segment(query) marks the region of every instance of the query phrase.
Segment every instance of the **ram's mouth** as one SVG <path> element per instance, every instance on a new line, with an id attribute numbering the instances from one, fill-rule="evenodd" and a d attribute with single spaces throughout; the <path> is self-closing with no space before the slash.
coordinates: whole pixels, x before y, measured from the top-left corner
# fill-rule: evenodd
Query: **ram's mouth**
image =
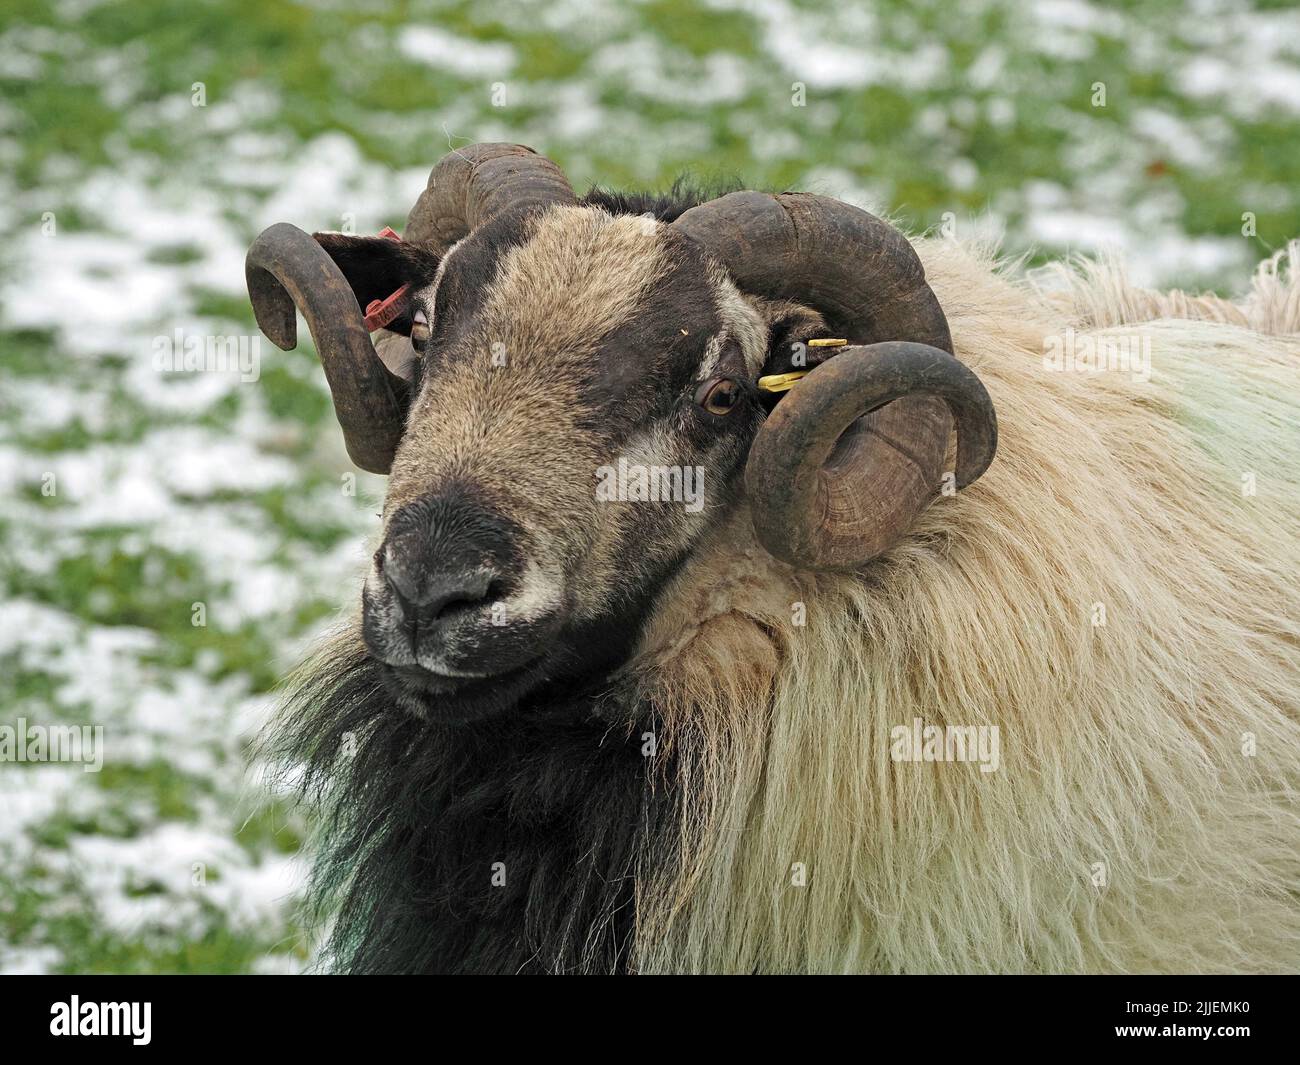
<path id="1" fill-rule="evenodd" d="M 403 708 L 424 720 L 453 724 L 482 719 L 515 706 L 523 696 L 545 682 L 548 676 L 545 655 L 539 655 L 520 665 L 504 671 L 481 677 L 448 676 L 416 666 L 393 666 L 377 662 L 380 677 L 386 688 Z"/>

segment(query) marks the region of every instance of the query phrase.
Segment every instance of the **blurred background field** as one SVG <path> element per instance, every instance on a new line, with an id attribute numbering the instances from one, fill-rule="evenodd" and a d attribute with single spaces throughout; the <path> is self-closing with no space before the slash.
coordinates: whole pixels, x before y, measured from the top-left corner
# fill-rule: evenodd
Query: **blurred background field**
<path id="1" fill-rule="evenodd" d="M 0 971 L 286 971 L 311 965 L 292 907 L 301 878 L 302 814 L 261 787 L 247 747 L 273 705 L 275 684 L 315 634 L 354 601 L 383 482 L 350 474 L 308 336 L 289 354 L 262 343 L 260 374 L 159 372 L 153 359 L 157 337 L 253 334 L 243 286 L 242 253 L 261 227 L 282 219 L 310 229 L 399 229 L 431 166 L 449 147 L 479 140 L 523 141 L 557 160 L 576 184 L 663 185 L 681 172 L 821 191 L 889 212 L 911 228 L 1000 237 L 1007 254 L 1046 257 L 1116 247 L 1143 282 L 1241 291 L 1254 264 L 1300 232 L 1300 19 L 1295 4 L 1170 0 L 1092 6 L 1084 0 L 875 0 L 860 4 L 765 0 L 560 0 L 548 3 L 237 0 L 5 0 L 0 26 L 0 724 L 103 724 L 107 758 L 100 774 L 72 765 L 0 763 Z"/>

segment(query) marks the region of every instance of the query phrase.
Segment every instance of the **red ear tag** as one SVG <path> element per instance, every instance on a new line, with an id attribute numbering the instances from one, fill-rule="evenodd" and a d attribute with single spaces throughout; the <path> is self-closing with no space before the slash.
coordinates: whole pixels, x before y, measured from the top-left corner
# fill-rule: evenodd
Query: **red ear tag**
<path id="1" fill-rule="evenodd" d="M 364 323 L 368 331 L 372 332 L 385 327 L 405 312 L 408 303 L 409 285 L 404 285 L 382 300 L 372 300 L 365 309 Z M 378 233 L 379 237 L 401 242 L 402 238 L 391 227 L 385 227 Z"/>
<path id="2" fill-rule="evenodd" d="M 371 332 L 385 327 L 405 312 L 408 303 L 409 285 L 403 285 L 384 300 L 373 300 L 367 305 L 364 320 L 366 328 Z"/>

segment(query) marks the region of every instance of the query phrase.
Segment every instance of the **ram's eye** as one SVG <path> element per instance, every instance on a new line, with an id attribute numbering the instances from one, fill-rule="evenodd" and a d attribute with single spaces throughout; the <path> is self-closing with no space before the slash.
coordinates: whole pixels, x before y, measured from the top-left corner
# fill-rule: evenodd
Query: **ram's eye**
<path id="1" fill-rule="evenodd" d="M 707 413 L 717 416 L 724 416 L 732 412 L 739 404 L 743 396 L 743 392 L 738 382 L 729 378 L 718 378 L 701 383 L 695 394 L 695 401 Z"/>
<path id="2" fill-rule="evenodd" d="M 410 337 L 411 344 L 415 351 L 422 354 L 430 336 L 430 330 L 426 315 L 423 310 L 417 310 L 413 316 Z"/>

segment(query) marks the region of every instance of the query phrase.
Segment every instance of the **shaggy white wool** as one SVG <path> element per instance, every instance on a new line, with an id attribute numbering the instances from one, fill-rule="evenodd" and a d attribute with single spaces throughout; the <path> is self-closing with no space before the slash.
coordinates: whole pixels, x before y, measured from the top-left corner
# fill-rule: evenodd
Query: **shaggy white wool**
<path id="1" fill-rule="evenodd" d="M 1254 972 L 1300 966 L 1300 337 L 1300 283 L 1300 247 L 1264 265 L 1242 303 L 1133 290 L 1115 265 L 1091 265 L 1048 292 L 999 271 L 984 253 L 943 240 L 916 245 L 953 330 L 956 352 L 985 382 L 999 411 L 1000 449 L 991 470 L 966 492 L 934 501 L 905 540 L 857 578 L 799 575 L 756 548 L 744 510 L 694 557 L 651 625 L 629 679 L 663 707 L 688 809 L 672 874 L 643 871 L 636 964 L 641 971 L 841 971 Z M 968 762 L 894 762 L 889 733 L 919 717 L 926 725 L 998 726 L 1002 761 L 995 773 Z M 1150 375 L 1046 369 L 1044 351 L 1068 332 L 1137 345 L 1149 355 Z"/>

